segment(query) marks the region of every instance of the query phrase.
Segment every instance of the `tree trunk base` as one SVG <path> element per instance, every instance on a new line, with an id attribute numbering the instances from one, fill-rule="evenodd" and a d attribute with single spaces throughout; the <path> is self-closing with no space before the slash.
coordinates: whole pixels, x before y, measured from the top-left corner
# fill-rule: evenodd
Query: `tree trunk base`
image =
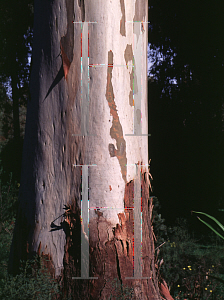
<path id="1" fill-rule="evenodd" d="M 142 207 L 149 207 L 149 209 L 142 212 L 143 223 L 142 228 L 142 277 L 148 277 L 151 279 L 126 279 L 126 277 L 133 277 L 133 210 L 128 210 L 123 213 L 118 214 L 120 223 L 114 227 L 101 215 L 90 221 L 89 227 L 90 231 L 90 237 L 99 237 L 94 241 L 90 240 L 90 247 L 89 260 L 90 264 L 89 271 L 90 277 L 98 277 L 98 279 L 72 279 L 72 277 L 81 277 L 81 270 L 80 266 L 81 252 L 78 248 L 70 245 L 70 238 L 67 239 L 67 243 L 65 248 L 64 265 L 64 269 L 62 277 L 64 296 L 73 299 L 148 299 L 152 300 L 161 299 L 160 296 L 154 263 L 154 247 L 151 224 L 151 213 L 152 207 L 147 203 L 142 203 Z M 134 180 L 126 184 L 125 193 L 125 207 L 132 207 L 134 195 Z M 149 201 L 149 187 L 145 172 L 142 176 L 142 201 Z M 78 246 L 80 244 L 76 237 L 75 240 Z M 80 233 L 82 226 L 78 226 Z"/>

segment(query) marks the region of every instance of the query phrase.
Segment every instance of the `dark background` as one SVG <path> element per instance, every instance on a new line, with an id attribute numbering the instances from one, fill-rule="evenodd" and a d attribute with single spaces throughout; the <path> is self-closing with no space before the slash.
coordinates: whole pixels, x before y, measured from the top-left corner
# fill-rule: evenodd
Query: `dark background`
<path id="1" fill-rule="evenodd" d="M 173 1 L 151 0 L 149 4 L 149 41 L 151 45 L 150 55 L 154 62 L 149 80 L 148 92 L 149 98 L 149 138 L 149 156 L 151 160 L 151 173 L 154 179 L 152 183 L 154 190 L 153 195 L 157 196 L 162 206 L 161 210 L 162 216 L 166 221 L 166 225 L 173 225 L 176 218 L 186 217 L 192 230 L 200 231 L 209 230 L 196 219 L 196 215 L 191 215 L 191 210 L 202 211 L 217 217 L 221 222 L 224 218 L 224 214 L 218 210 L 224 208 L 224 121 L 224 88 L 224 40 L 223 36 L 224 24 L 224 1 Z M 175 78 L 175 84 L 170 81 Z"/>

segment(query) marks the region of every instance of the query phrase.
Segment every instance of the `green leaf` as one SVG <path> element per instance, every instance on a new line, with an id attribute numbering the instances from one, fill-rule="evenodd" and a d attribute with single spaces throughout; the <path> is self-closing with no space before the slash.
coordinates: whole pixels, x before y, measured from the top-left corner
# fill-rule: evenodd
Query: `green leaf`
<path id="1" fill-rule="evenodd" d="M 211 216 L 207 214 L 202 212 L 199 212 L 191 211 L 198 214 L 202 214 L 208 217 L 214 221 L 215 222 L 216 222 L 219 227 L 224 231 L 224 227 L 218 220 Z"/>
<path id="2" fill-rule="evenodd" d="M 224 232 L 224 227 L 218 220 L 211 216 L 207 214 L 202 212 L 199 212 L 191 211 L 198 214 L 202 214 L 213 220 Z M 223 239 L 224 239 L 224 237 L 220 234 L 210 225 L 209 224 L 198 217 L 199 220 L 207 226 L 213 231 L 220 237 Z"/>

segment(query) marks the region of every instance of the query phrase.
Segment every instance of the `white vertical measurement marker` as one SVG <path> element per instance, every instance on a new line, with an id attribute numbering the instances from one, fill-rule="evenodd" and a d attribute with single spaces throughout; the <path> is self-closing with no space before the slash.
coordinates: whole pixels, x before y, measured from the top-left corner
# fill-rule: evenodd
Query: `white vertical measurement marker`
<path id="1" fill-rule="evenodd" d="M 81 25 L 81 100 L 82 98 L 81 105 L 81 134 L 73 134 L 73 136 L 90 136 L 89 131 L 89 39 L 88 24 L 91 23 L 98 23 L 96 22 L 72 22 L 75 23 L 80 23 Z"/>
<path id="2" fill-rule="evenodd" d="M 88 188 L 88 169 L 89 165 L 73 165 L 76 166 L 81 166 L 82 168 L 82 190 L 81 211 L 81 222 L 82 220 L 81 229 L 81 277 L 72 277 L 72 279 L 98 279 L 98 277 L 89 277 L 89 209 Z M 84 231 L 82 235 L 82 226 L 84 227 L 83 228 L 87 228 L 86 233 Z M 85 236 L 86 234 L 88 241 L 86 241 Z M 90 165 L 93 166 L 97 166 L 95 165 Z"/>

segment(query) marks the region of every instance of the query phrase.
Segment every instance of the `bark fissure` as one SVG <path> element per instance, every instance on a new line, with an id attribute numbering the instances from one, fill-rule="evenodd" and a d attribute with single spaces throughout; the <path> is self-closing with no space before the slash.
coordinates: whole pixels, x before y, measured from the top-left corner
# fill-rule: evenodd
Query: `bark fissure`
<path id="1" fill-rule="evenodd" d="M 126 244 L 127 248 L 126 246 L 127 251 L 127 255 L 129 258 L 129 243 L 130 242 L 126 241 Z"/>
<path id="2" fill-rule="evenodd" d="M 124 255 L 124 245 L 122 240 L 120 240 L 122 247 L 122 251 Z"/>
<path id="3" fill-rule="evenodd" d="M 121 289 L 122 287 L 122 282 L 121 273 L 119 261 L 118 252 L 117 250 L 116 243 L 114 245 L 115 249 L 116 259 L 117 269 L 117 273 L 119 280 L 121 284 Z M 123 293 L 123 290 L 122 291 Z"/>
<path id="4" fill-rule="evenodd" d="M 96 224 L 97 228 L 98 238 L 97 246 L 99 251 L 101 251 L 100 248 L 100 238 L 99 223 L 99 214 L 97 217 Z M 97 214 L 97 213 L 95 210 L 96 214 Z"/>
<path id="5" fill-rule="evenodd" d="M 85 20 L 85 5 L 84 0 L 79 0 L 79 5 L 81 12 L 81 17 L 83 23 Z"/>
<path id="6" fill-rule="evenodd" d="M 55 248 L 57 254 L 57 248 L 54 242 L 53 235 L 51 233 L 52 242 Z"/>
<path id="7" fill-rule="evenodd" d="M 104 278 L 104 284 L 102 288 L 102 290 L 101 288 L 99 295 L 100 293 L 100 298 L 102 296 L 102 292 L 103 292 L 106 285 L 106 280 Z"/>

